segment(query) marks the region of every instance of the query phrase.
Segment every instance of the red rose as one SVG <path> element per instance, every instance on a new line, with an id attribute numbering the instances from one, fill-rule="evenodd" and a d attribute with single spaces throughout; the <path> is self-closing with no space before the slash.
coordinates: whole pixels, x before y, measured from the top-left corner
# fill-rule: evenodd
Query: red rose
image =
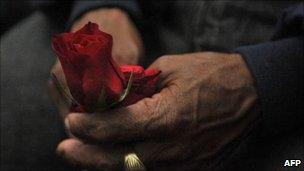
<path id="1" fill-rule="evenodd" d="M 156 86 L 157 80 L 158 82 L 158 77 L 157 77 L 160 72 L 161 71 L 153 69 L 145 70 L 141 66 L 137 66 L 123 65 L 124 66 L 120 66 L 120 68 L 126 78 L 130 78 L 131 73 L 133 73 L 133 80 L 131 92 L 126 98 L 126 100 L 121 103 L 125 106 L 132 104 L 144 98 L 144 97 L 148 97 L 154 94 Z"/>
<path id="2" fill-rule="evenodd" d="M 71 94 L 77 103 L 77 105 L 72 107 L 72 110 L 81 111 L 93 112 L 101 108 L 108 107 L 121 101 L 120 105 L 129 105 L 145 97 L 150 96 L 154 93 L 157 80 L 156 78 L 160 71 L 154 70 L 145 70 L 139 66 L 123 66 L 119 67 L 115 62 L 111 56 L 112 42 L 112 36 L 99 30 L 97 24 L 93 23 L 88 23 L 81 29 L 74 33 L 63 33 L 53 38 L 52 42 L 52 46 L 61 63 L 67 82 Z M 133 77 L 132 86 L 125 99 L 121 100 L 121 96 L 125 95 L 128 82 L 132 72 Z"/>

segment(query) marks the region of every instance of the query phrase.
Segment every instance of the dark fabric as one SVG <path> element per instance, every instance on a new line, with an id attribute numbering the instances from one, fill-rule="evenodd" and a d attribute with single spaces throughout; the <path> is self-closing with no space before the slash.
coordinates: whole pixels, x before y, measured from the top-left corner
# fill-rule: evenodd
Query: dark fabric
<path id="1" fill-rule="evenodd" d="M 274 40 L 276 40 L 284 38 L 298 36 L 296 37 L 303 36 L 304 36 L 304 3 L 302 2 L 287 9 L 282 13 L 277 25 L 276 30 L 273 35 L 271 39 Z"/>
<path id="2" fill-rule="evenodd" d="M 257 45 L 238 48 L 236 51 L 242 54 L 256 80 L 257 87 L 262 106 L 264 134 L 268 136 L 282 134 L 283 131 L 289 131 L 292 129 L 298 128 L 304 124 L 303 104 L 304 90 L 303 92 L 304 64 L 304 39 L 303 35 L 304 31 L 304 6 L 302 2 L 301 4 L 290 8 L 283 13 L 278 25 L 277 31 L 274 35 L 273 41 Z"/>
<path id="3" fill-rule="evenodd" d="M 28 2 L 6 1 L 0 1 L 0 14 L 1 12 L 0 19 L 0 25 L 1 25 L 0 29 L 0 33 L 1 35 L 17 22 L 23 19 L 29 15 L 32 11 L 32 9 Z"/>
<path id="4" fill-rule="evenodd" d="M 143 14 L 144 30 L 143 34 L 145 39 L 146 49 L 149 63 L 156 59 L 152 57 L 168 54 L 173 54 L 206 51 L 211 51 L 230 52 L 239 46 L 252 45 L 264 42 L 269 40 L 275 28 L 278 16 L 283 9 L 298 2 L 292 1 L 258 1 L 254 2 L 250 1 L 173 1 L 157 3 L 146 1 L 141 4 Z"/>
<path id="5" fill-rule="evenodd" d="M 21 170 L 25 171 L 64 170 L 68 169 L 54 153 L 59 142 L 65 138 L 63 124 L 54 105 L 52 104 L 47 91 L 47 83 L 49 76 L 50 69 L 55 59 L 50 48 L 50 39 L 54 31 L 47 20 L 45 16 L 40 13 L 35 13 L 14 27 L 1 38 L 1 125 L 1 167 L 0 171 L 8 171 Z"/>
<path id="6" fill-rule="evenodd" d="M 104 0 L 96 1 L 98 0 L 89 1 L 85 1 L 81 0 L 79 1 L 75 1 L 73 7 L 73 9 L 68 22 L 67 25 L 67 29 L 69 30 L 73 22 L 86 12 L 90 11 L 91 10 L 103 7 L 103 8 L 112 7 L 120 8 L 126 11 L 134 20 L 136 22 L 140 21 L 141 17 L 141 12 L 138 5 L 136 0 Z"/>
<path id="7" fill-rule="evenodd" d="M 62 0 L 64 1 L 58 0 L 46 0 L 42 1 L 29 1 L 29 2 L 34 9 L 42 11 L 45 15 L 52 26 L 53 27 L 57 27 L 58 30 L 63 30 L 60 32 L 63 32 L 67 22 L 71 13 L 71 10 L 73 6 L 74 2 L 74 0 Z"/>

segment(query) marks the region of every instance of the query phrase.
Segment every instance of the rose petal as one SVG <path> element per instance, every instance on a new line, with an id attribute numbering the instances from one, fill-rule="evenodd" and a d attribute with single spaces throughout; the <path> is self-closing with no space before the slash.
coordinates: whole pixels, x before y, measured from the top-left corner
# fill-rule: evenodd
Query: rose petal
<path id="1" fill-rule="evenodd" d="M 58 58 L 59 59 L 63 69 L 64 74 L 66 78 L 68 86 L 73 97 L 80 103 L 82 102 L 84 95 L 83 96 L 82 85 L 82 81 L 81 76 L 78 72 L 74 65 L 73 66 L 69 60 L 69 59 L 73 57 L 69 56 L 72 54 L 69 52 L 65 43 L 64 40 L 65 35 L 61 35 L 61 36 L 54 37 L 52 40 L 52 47 Z"/>
<path id="2" fill-rule="evenodd" d="M 133 73 L 133 79 L 136 83 L 136 80 L 138 80 L 144 77 L 144 68 L 140 66 L 139 66 L 123 65 L 119 67 L 121 68 L 120 69 L 122 73 L 123 73 L 126 80 L 128 80 L 128 77 L 129 79 L 131 73 Z"/>
<path id="3" fill-rule="evenodd" d="M 85 63 L 85 68 L 83 74 L 83 89 L 85 96 L 85 105 L 94 108 L 97 103 L 97 101 L 101 92 L 102 88 L 106 88 L 107 97 L 108 97 L 107 101 L 110 103 L 118 99 L 124 88 L 124 83 L 119 74 L 121 74 L 119 70 L 117 71 L 115 67 L 112 64 L 112 62 L 115 62 L 110 60 L 111 56 L 111 48 L 107 46 L 101 46 L 97 43 L 91 43 L 91 45 L 87 47 L 87 53 L 91 55 L 88 58 Z"/>

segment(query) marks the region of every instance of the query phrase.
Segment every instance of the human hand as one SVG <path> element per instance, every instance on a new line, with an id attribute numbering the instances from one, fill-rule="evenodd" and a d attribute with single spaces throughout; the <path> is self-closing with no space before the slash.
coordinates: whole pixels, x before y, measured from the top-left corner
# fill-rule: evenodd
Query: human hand
<path id="1" fill-rule="evenodd" d="M 113 42 L 112 55 L 115 61 L 119 64 L 126 64 L 135 65 L 139 63 L 143 55 L 143 47 L 141 38 L 135 26 L 130 19 L 126 13 L 119 9 L 115 8 L 103 8 L 88 12 L 82 17 L 73 24 L 71 31 L 73 32 L 78 30 L 90 21 L 95 23 L 99 25 L 104 32 L 111 34 L 113 38 Z M 58 109 L 61 116 L 64 118 L 69 111 L 70 104 L 64 101 L 64 100 L 60 93 L 58 92 L 54 83 L 50 82 L 49 86 L 50 94 Z M 50 72 L 55 75 L 65 92 L 70 95 L 69 91 L 62 68 L 60 63 L 58 59 L 57 59 Z"/>
<path id="2" fill-rule="evenodd" d="M 237 54 L 229 54 L 208 52 L 179 55 L 164 56 L 155 61 L 150 67 L 161 70 L 160 92 L 150 98 L 146 98 L 130 106 L 100 113 L 87 114 L 83 113 L 72 113 L 67 116 L 67 127 L 75 138 L 63 141 L 58 147 L 58 153 L 69 162 L 76 165 L 101 169 L 119 169 L 123 164 L 123 156 L 131 151 L 136 153 L 149 170 L 170 170 L 211 169 L 220 155 L 232 142 L 248 133 L 252 128 L 259 115 L 257 103 L 257 95 L 254 85 L 254 81 L 241 56 Z M 122 143 L 132 144 L 134 151 Z M 116 147 L 107 147 L 109 143 Z"/>
<path id="3" fill-rule="evenodd" d="M 113 41 L 112 56 L 118 64 L 123 64 L 136 65 L 140 62 L 143 55 L 144 50 L 143 49 L 143 45 L 141 37 L 136 27 L 127 14 L 123 11 L 117 8 L 102 8 L 100 9 L 94 10 L 87 13 L 82 17 L 74 23 L 71 29 L 72 32 L 76 31 L 83 27 L 83 26 L 89 22 L 95 23 L 99 25 L 101 30 L 113 36 Z"/>

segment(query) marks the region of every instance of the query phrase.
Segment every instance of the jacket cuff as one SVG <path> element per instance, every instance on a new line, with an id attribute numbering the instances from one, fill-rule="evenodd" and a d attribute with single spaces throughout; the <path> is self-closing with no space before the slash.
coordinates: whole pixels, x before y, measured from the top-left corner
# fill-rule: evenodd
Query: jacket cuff
<path id="1" fill-rule="evenodd" d="M 283 39 L 279 41 L 269 42 L 263 44 L 244 47 L 240 47 L 234 51 L 240 53 L 243 57 L 256 81 L 256 86 L 260 100 L 262 109 L 262 117 L 263 131 L 267 136 L 271 135 L 275 135 L 283 131 L 286 131 L 301 125 L 303 120 L 303 114 L 301 114 L 301 105 L 303 98 L 303 76 L 304 54 L 303 49 L 304 45 L 304 41 L 303 37 L 295 37 L 293 38 Z"/>
<path id="2" fill-rule="evenodd" d="M 81 1 L 75 1 L 74 4 L 73 8 L 66 27 L 66 30 L 70 30 L 71 27 L 74 22 L 84 14 L 89 11 L 103 7 L 108 8 L 114 7 L 119 8 L 127 12 L 130 16 L 133 21 L 138 25 L 142 15 L 138 4 L 136 0 L 111 0 L 91 1 L 83 1 L 79 0 Z"/>

